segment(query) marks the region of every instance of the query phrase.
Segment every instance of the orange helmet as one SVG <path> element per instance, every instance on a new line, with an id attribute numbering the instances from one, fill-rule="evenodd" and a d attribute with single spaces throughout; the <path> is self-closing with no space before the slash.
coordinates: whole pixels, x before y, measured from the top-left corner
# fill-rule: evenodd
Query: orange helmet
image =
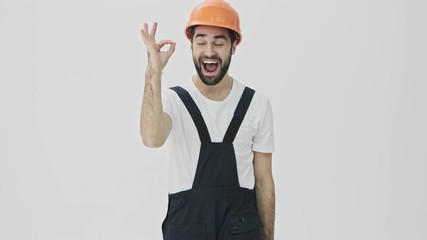
<path id="1" fill-rule="evenodd" d="M 242 38 L 241 36 L 240 23 L 239 16 L 236 10 L 230 6 L 230 4 L 222 0 L 206 0 L 201 4 L 200 4 L 193 9 L 185 31 L 186 37 L 191 40 L 192 35 L 191 31 L 191 27 L 198 25 L 204 25 L 221 27 L 233 30 L 237 34 L 236 40 L 238 45 L 240 43 Z"/>

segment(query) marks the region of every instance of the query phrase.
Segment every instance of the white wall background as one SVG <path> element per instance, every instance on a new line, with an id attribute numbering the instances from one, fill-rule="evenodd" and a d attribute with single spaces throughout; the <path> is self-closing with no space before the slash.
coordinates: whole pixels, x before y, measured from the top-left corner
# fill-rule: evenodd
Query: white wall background
<path id="1" fill-rule="evenodd" d="M 230 74 L 270 97 L 275 115 L 277 152 L 273 155 L 277 196 L 276 239 L 309 240 L 427 240 L 427 14 L 427 2 L 422 0 L 355 0 L 245 1 L 229 0 L 241 14 L 243 41 L 233 59 Z M 161 239 L 160 225 L 166 210 L 166 192 L 161 149 L 148 149 L 142 145 L 139 135 L 139 114 L 146 61 L 146 52 L 139 31 L 144 22 L 159 21 L 158 38 L 170 38 L 177 42 L 177 49 L 164 74 L 165 86 L 174 85 L 189 78 L 194 73 L 189 44 L 183 33 L 191 8 L 202 1 L 152 0 L 84 0 L 0 0 L 0 239 L 74 240 Z"/>

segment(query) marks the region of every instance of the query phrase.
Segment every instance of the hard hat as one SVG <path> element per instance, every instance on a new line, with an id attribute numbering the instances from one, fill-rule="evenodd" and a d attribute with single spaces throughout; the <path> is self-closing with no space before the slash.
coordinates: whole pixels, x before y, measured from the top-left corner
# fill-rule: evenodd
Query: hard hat
<path id="1" fill-rule="evenodd" d="M 240 43 L 242 38 L 241 36 L 240 23 L 239 16 L 236 10 L 230 6 L 231 5 L 223 0 L 205 0 L 204 2 L 198 5 L 193 9 L 185 31 L 186 37 L 190 40 L 192 36 L 191 27 L 198 25 L 204 25 L 221 27 L 233 30 L 237 35 L 236 40 L 238 45 Z"/>

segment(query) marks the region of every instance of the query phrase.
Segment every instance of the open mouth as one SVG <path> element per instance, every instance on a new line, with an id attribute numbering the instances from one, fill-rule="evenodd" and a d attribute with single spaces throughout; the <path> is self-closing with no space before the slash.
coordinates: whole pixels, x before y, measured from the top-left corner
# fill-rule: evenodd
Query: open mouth
<path id="1" fill-rule="evenodd" d="M 206 75 L 216 75 L 219 70 L 219 61 L 215 60 L 203 60 L 202 63 L 203 69 Z"/>

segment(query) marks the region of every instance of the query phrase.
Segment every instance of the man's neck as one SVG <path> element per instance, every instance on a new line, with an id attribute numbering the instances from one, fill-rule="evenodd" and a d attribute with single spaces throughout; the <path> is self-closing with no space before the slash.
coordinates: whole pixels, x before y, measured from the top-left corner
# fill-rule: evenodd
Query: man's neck
<path id="1" fill-rule="evenodd" d="M 229 94 L 232 88 L 233 84 L 233 80 L 227 73 L 224 77 L 218 84 L 214 85 L 207 85 L 203 83 L 198 75 L 194 75 L 192 79 L 196 87 L 201 93 L 203 95 L 207 98 L 213 101 L 221 101 L 225 99 Z"/>

